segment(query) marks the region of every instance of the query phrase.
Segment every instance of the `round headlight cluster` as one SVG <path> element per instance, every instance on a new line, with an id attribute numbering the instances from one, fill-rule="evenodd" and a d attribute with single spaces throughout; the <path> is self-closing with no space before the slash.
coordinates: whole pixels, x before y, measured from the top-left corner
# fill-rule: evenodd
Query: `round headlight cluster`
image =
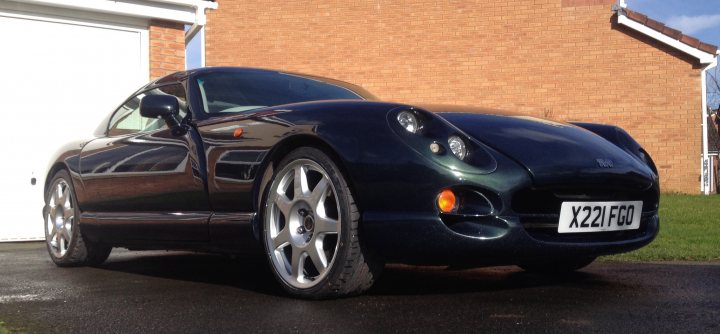
<path id="1" fill-rule="evenodd" d="M 452 136 L 448 138 L 448 143 L 450 150 L 458 159 L 463 160 L 467 155 L 467 149 L 465 143 L 460 137 L 456 136 Z"/>
<path id="2" fill-rule="evenodd" d="M 420 125 L 419 121 L 415 114 L 409 111 L 402 111 L 397 115 L 397 119 L 400 125 L 406 130 L 411 133 L 415 133 L 419 130 Z"/>

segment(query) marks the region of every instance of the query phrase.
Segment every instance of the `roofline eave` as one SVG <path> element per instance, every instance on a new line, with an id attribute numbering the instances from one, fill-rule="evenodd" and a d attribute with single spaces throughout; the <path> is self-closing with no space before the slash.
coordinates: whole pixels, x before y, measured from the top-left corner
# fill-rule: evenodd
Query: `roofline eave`
<path id="1" fill-rule="evenodd" d="M 714 62 L 718 54 L 720 54 L 720 50 L 715 53 L 716 54 L 706 52 L 697 48 L 691 46 L 651 28 L 626 16 L 623 11 L 617 11 L 618 20 L 618 24 L 625 26 L 641 33 L 665 44 L 673 48 L 681 51 L 697 59 L 702 64 L 710 64 Z"/>
<path id="2" fill-rule="evenodd" d="M 9 0 L 30 4 L 72 9 L 110 14 L 148 19 L 154 19 L 171 21 L 186 24 L 193 24 L 204 25 L 206 20 L 205 15 L 205 9 L 217 9 L 217 3 L 203 0 L 165 0 L 125 1 L 70 0 Z"/>

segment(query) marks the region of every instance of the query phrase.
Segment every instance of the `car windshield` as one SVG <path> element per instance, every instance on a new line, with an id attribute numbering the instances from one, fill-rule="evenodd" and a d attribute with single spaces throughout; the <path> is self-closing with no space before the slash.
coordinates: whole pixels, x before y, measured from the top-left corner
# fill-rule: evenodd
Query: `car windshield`
<path id="1" fill-rule="evenodd" d="M 240 112 L 271 106 L 310 101 L 347 99 L 362 100 L 375 99 L 372 95 L 358 86 L 326 79 L 274 72 L 264 71 L 260 72 L 212 73 L 201 75 L 196 78 L 203 102 L 204 113 L 210 114 Z"/>

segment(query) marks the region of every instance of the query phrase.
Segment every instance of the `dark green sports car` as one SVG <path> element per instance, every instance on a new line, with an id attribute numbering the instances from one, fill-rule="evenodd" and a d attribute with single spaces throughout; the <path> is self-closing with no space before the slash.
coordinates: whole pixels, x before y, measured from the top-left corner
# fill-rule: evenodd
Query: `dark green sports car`
<path id="1" fill-rule="evenodd" d="M 114 246 L 135 249 L 188 249 L 212 252 L 264 254 L 280 285 L 295 297 L 324 298 L 360 293 L 371 286 L 385 263 L 466 266 L 519 265 L 528 270 L 558 272 L 578 269 L 592 262 L 597 256 L 630 251 L 648 244 L 658 232 L 658 173 L 649 155 L 622 129 L 605 124 L 561 123 L 492 110 L 443 106 L 418 106 L 380 101 L 358 86 L 321 77 L 247 68 L 206 68 L 177 73 L 154 81 L 132 94 L 100 126 L 93 137 L 66 144 L 49 165 L 44 210 L 48 251 L 53 261 L 60 266 L 101 264 Z"/>

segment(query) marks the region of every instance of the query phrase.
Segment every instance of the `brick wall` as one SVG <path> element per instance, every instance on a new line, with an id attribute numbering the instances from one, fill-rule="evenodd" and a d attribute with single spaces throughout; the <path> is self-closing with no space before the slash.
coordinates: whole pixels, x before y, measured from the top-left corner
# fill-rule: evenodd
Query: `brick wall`
<path id="1" fill-rule="evenodd" d="M 380 1 L 262 1 L 252 2 L 219 0 L 219 10 L 210 12 L 206 33 L 206 62 L 210 66 L 228 65 L 270 68 L 328 76 L 362 85 L 383 99 L 412 103 L 435 102 L 519 110 L 528 114 L 562 120 L 574 120 L 617 124 L 637 138 L 653 156 L 660 170 L 663 191 L 699 193 L 699 170 L 701 139 L 701 113 L 700 68 L 692 58 L 612 22 L 611 0 L 546 0 L 440 1 L 430 0 Z"/>
<path id="2" fill-rule="evenodd" d="M 184 27 L 182 23 L 178 23 L 163 21 L 152 21 L 149 27 L 150 51 L 149 55 L 150 59 L 150 79 L 155 79 L 177 71 L 181 71 L 185 69 Z"/>

